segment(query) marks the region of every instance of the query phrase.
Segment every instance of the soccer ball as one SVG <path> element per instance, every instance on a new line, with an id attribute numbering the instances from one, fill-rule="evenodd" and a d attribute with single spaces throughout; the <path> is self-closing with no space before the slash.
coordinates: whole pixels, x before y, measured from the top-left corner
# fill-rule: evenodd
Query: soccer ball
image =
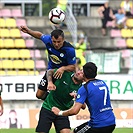
<path id="1" fill-rule="evenodd" d="M 54 24 L 58 24 L 62 23 L 65 19 L 65 12 L 59 8 L 53 8 L 49 13 L 49 20 Z"/>

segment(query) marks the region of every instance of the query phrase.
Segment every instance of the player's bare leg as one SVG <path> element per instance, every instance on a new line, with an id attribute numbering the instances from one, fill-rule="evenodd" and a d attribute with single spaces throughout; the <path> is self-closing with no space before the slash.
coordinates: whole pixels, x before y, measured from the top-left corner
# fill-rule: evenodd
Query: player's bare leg
<path id="1" fill-rule="evenodd" d="M 59 132 L 62 133 L 71 133 L 70 129 L 63 129 Z"/>

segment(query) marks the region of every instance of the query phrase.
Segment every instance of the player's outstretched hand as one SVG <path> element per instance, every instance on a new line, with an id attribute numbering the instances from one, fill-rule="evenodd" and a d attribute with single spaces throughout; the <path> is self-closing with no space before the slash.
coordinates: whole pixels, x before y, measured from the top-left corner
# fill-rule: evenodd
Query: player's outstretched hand
<path id="1" fill-rule="evenodd" d="M 59 115 L 60 110 L 56 107 L 52 107 L 52 111 L 55 115 Z"/>
<path id="2" fill-rule="evenodd" d="M 55 72 L 53 76 L 55 77 L 53 78 L 60 79 L 61 78 L 64 72 L 64 67 L 59 67 L 61 68 L 58 68 L 56 72 Z"/>
<path id="3" fill-rule="evenodd" d="M 29 28 L 25 26 L 20 26 L 20 30 L 25 33 L 28 33 Z"/>
<path id="4" fill-rule="evenodd" d="M 54 82 L 48 82 L 47 90 L 55 90 L 56 88 L 56 86 L 52 83 Z"/>
<path id="5" fill-rule="evenodd" d="M 69 92 L 70 96 L 72 96 L 75 100 L 77 95 L 77 94 L 78 93 L 74 91 L 70 93 Z"/>

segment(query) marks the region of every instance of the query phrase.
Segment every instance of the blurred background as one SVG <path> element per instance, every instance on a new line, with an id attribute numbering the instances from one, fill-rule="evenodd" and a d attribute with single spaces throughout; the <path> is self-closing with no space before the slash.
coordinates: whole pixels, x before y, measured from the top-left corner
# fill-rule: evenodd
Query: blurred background
<path id="1" fill-rule="evenodd" d="M 65 11 L 66 15 L 66 19 L 59 27 L 64 31 L 66 40 L 71 42 L 71 44 L 76 48 L 77 62 L 77 69 L 80 69 L 87 61 L 93 61 L 98 67 L 98 74 L 97 78 L 100 78 L 106 81 L 110 88 L 110 92 L 112 104 L 117 120 L 117 127 L 133 127 L 133 5 L 133 1 L 130 1 L 131 9 L 127 12 L 131 12 L 129 16 L 124 13 L 127 20 L 122 23 L 118 24 L 115 16 L 119 7 L 122 7 L 122 0 L 67 0 L 65 5 L 62 4 L 65 0 L 20 0 L 0 0 L 0 90 L 2 93 L 2 97 L 4 105 L 4 114 L 0 118 L 0 128 L 10 128 L 7 123 L 8 118 L 12 118 L 19 119 L 19 126 L 15 128 L 35 128 L 37 123 L 39 110 L 43 101 L 37 99 L 36 96 L 37 86 L 41 79 L 47 68 L 47 54 L 45 50 L 45 45 L 41 41 L 34 38 L 27 34 L 21 33 L 18 26 L 25 25 L 34 30 L 37 30 L 49 35 L 55 27 L 48 19 L 48 14 L 51 9 L 56 7 L 59 3 L 66 7 Z M 112 21 L 107 21 L 105 28 L 107 35 L 103 35 L 101 30 L 102 26 L 101 16 L 99 14 L 98 9 L 107 2 L 109 2 L 109 6 L 113 12 L 113 17 Z M 81 111 L 77 116 L 70 117 L 72 128 L 83 122 L 89 120 L 89 114 Z M 26 118 L 26 121 L 22 118 Z"/>

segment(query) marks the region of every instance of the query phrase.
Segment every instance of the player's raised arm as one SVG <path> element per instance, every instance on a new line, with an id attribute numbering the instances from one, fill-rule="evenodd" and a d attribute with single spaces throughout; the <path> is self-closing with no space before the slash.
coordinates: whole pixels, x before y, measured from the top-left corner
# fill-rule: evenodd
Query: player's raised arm
<path id="1" fill-rule="evenodd" d="M 76 65 L 74 64 L 72 65 L 63 66 L 59 68 L 58 69 L 54 74 L 54 78 L 59 79 L 57 78 L 61 78 L 63 73 L 65 72 L 63 71 L 75 71 L 76 69 Z"/>
<path id="2" fill-rule="evenodd" d="M 75 71 L 76 69 L 76 64 L 71 65 L 63 66 L 64 67 L 64 71 Z"/>
<path id="3" fill-rule="evenodd" d="M 20 26 L 20 30 L 23 32 L 28 34 L 34 37 L 34 38 L 41 39 L 41 36 L 44 34 L 42 33 L 41 32 L 32 30 L 26 26 Z"/>
<path id="4" fill-rule="evenodd" d="M 56 107 L 52 107 L 52 112 L 54 112 L 54 114 L 64 116 L 68 116 L 77 115 L 82 107 L 83 104 L 79 103 L 76 102 L 73 107 L 67 110 L 63 111 L 62 111 Z"/>
<path id="5" fill-rule="evenodd" d="M 55 90 L 56 88 L 56 86 L 54 84 L 52 78 L 53 80 L 54 69 L 49 69 L 47 72 L 47 77 L 48 83 L 47 90 Z"/>

